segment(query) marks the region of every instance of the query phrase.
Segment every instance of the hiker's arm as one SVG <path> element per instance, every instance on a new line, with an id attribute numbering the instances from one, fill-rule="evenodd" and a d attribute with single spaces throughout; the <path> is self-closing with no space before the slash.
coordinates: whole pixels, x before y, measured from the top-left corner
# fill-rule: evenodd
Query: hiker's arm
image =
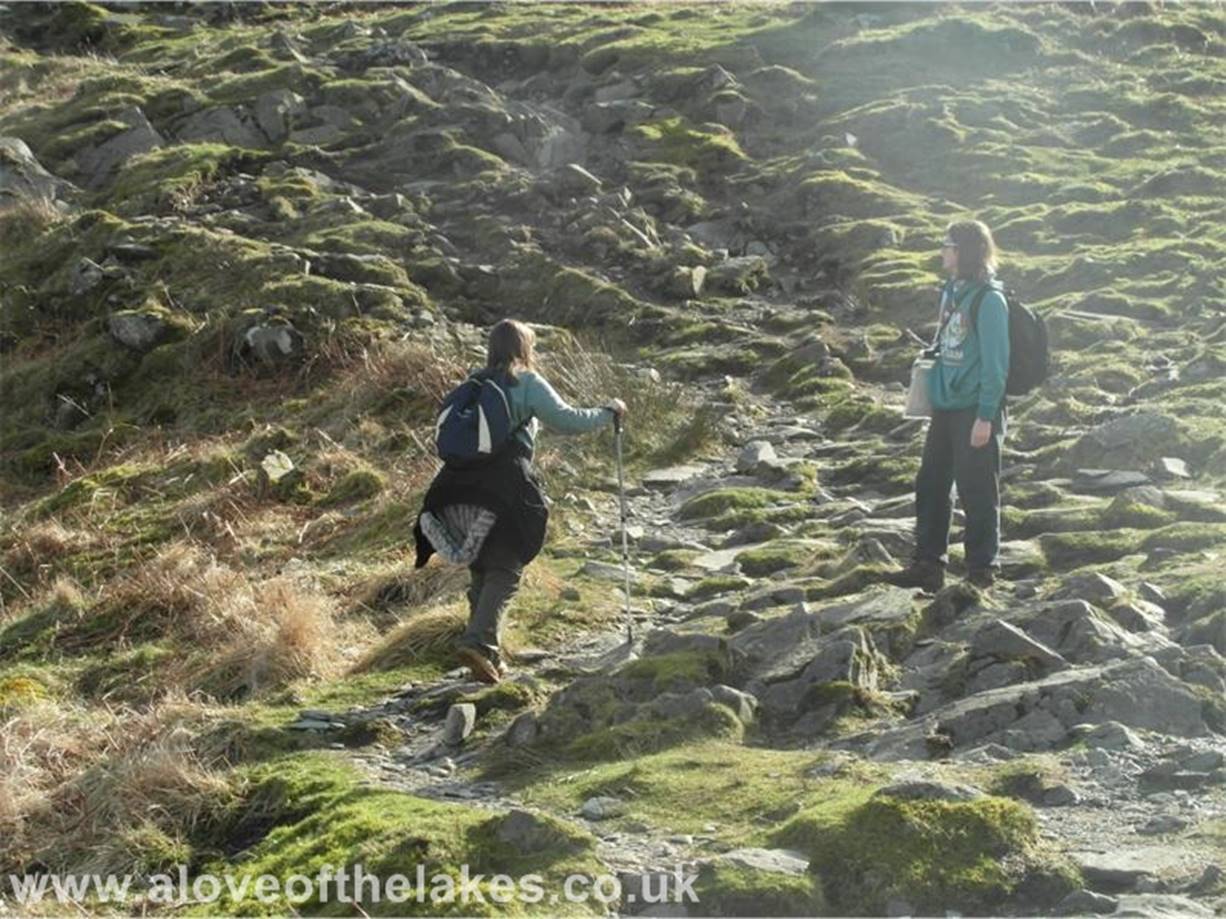
<path id="1" fill-rule="evenodd" d="M 614 412 L 608 408 L 576 408 L 569 405 L 543 377 L 535 376 L 528 381 L 527 403 L 533 414 L 549 429 L 566 434 L 576 434 L 588 432 L 610 423 Z"/>
<path id="2" fill-rule="evenodd" d="M 978 318 L 978 333 L 981 361 L 981 374 L 977 417 L 982 420 L 990 421 L 995 418 L 1004 397 L 1010 357 L 1009 350 L 1008 311 L 1002 296 L 991 290 L 982 301 Z"/>

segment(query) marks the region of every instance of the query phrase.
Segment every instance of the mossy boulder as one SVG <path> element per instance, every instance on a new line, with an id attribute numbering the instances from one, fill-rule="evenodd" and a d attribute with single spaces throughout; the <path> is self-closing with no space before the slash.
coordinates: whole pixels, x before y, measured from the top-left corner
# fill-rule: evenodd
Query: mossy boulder
<path id="1" fill-rule="evenodd" d="M 1066 893 L 1075 887 L 1076 874 L 1043 852 L 1034 813 L 1017 801 L 987 796 L 972 801 L 906 800 L 866 791 L 804 810 L 773 834 L 773 842 L 806 851 L 835 913 L 857 915 L 884 915 L 891 901 L 906 901 L 915 912 L 952 909 L 970 912 L 1000 912 L 1033 872 L 1054 873 L 1058 880 L 1055 890 Z"/>

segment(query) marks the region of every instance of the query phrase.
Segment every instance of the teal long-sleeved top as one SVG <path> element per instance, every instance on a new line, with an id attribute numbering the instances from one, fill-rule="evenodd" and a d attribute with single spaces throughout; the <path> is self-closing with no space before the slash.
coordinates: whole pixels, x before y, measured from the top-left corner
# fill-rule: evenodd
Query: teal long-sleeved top
<path id="1" fill-rule="evenodd" d="M 947 281 L 942 291 L 940 311 L 941 321 L 949 316 L 939 339 L 939 357 L 929 381 L 929 394 L 934 409 L 955 410 L 976 407 L 978 419 L 991 421 L 996 418 L 1003 402 L 1009 366 L 1008 310 L 1000 285 L 992 275 L 986 282 L 955 280 Z M 985 282 L 990 286 L 980 305 L 976 329 L 971 328 L 971 304 Z"/>
<path id="2" fill-rule="evenodd" d="M 611 408 L 578 408 L 570 406 L 543 377 L 532 371 L 517 371 L 517 383 L 506 390 L 510 407 L 512 425 L 518 427 L 514 434 L 527 448 L 529 460 L 533 457 L 535 440 L 540 424 L 553 431 L 564 434 L 580 434 L 594 430 L 612 421 L 614 414 Z"/>

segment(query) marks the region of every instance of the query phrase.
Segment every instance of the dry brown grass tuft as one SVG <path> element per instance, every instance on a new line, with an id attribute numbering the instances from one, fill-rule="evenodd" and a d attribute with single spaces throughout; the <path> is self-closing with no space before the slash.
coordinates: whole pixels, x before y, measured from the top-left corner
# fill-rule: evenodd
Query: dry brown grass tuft
<path id="1" fill-rule="evenodd" d="M 0 578 L 6 582 L 2 589 L 14 588 L 12 595 L 29 599 L 54 576 L 57 561 L 81 551 L 91 544 L 91 538 L 82 531 L 69 528 L 56 520 L 43 520 L 5 538 L 7 546 L 0 562 Z M 0 614 L 5 611 L 0 603 Z"/>
<path id="2" fill-rule="evenodd" d="M 352 673 L 361 673 L 394 669 L 444 657 L 449 653 L 451 645 L 463 632 L 467 623 L 466 605 L 451 604 L 419 612 L 390 632 L 382 642 L 362 656 L 351 668 Z"/>
<path id="3" fill-rule="evenodd" d="M 331 601 L 322 595 L 307 591 L 292 581 L 282 578 L 260 585 L 249 594 L 250 604 L 248 615 L 232 620 L 234 630 L 219 656 L 189 670 L 184 677 L 185 684 L 221 699 L 237 699 L 259 694 L 300 679 L 319 679 L 338 673 L 341 664 L 339 652 L 341 634 L 336 625 Z"/>
<path id="4" fill-rule="evenodd" d="M 0 723 L 0 870 L 15 871 L 36 861 L 51 871 L 121 873 L 132 869 L 145 857 L 132 842 L 149 836 L 137 831 L 155 826 L 167 839 L 182 836 L 231 797 L 231 786 L 219 770 L 221 764 L 205 761 L 196 748 L 196 739 L 215 717 L 208 708 L 179 696 L 144 711 L 83 708 L 74 704 L 47 702 L 25 707 Z"/>
<path id="5" fill-rule="evenodd" d="M 463 593 L 469 585 L 469 574 L 467 568 L 462 566 L 433 563 L 420 568 L 406 571 L 403 565 L 397 564 L 393 570 L 370 579 L 359 585 L 354 593 L 357 612 L 371 617 L 378 624 L 382 625 L 392 621 L 398 621 L 403 610 L 431 605 Z"/>
<path id="6" fill-rule="evenodd" d="M 37 237 L 63 218 L 64 214 L 49 200 L 43 198 L 19 199 L 0 208 L 0 247 L 10 249 Z"/>

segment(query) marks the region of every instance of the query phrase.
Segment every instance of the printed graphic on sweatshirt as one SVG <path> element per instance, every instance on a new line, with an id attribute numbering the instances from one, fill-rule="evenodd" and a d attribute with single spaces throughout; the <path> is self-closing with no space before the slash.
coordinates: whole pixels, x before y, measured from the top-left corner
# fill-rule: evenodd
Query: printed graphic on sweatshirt
<path id="1" fill-rule="evenodd" d="M 958 366 L 962 364 L 964 356 L 964 345 L 968 329 L 967 317 L 964 311 L 956 310 L 946 324 L 939 344 L 942 363 L 948 366 Z"/>

